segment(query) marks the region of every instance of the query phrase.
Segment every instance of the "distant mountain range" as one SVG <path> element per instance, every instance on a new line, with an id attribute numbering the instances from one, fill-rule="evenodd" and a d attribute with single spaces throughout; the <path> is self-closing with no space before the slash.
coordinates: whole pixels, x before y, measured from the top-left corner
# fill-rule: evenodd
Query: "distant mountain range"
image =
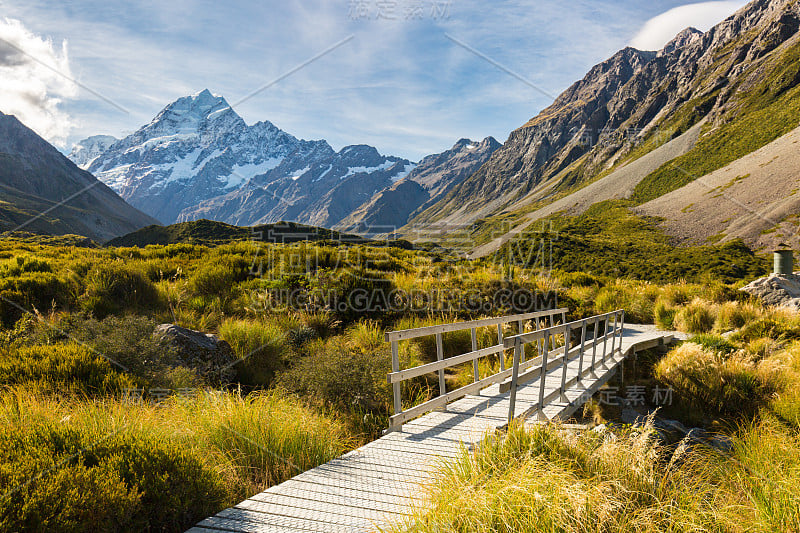
<path id="1" fill-rule="evenodd" d="M 356 144 L 335 152 L 326 141 L 301 141 L 266 121 L 248 126 L 221 97 L 204 91 L 169 104 L 151 123 L 122 140 L 97 136 L 81 142 L 70 156 L 132 204 L 165 223 L 206 219 L 247 226 L 287 220 L 368 235 L 388 233 L 409 237 L 424 226 L 473 225 L 478 247 L 471 251 L 474 257 L 490 254 L 536 221 L 559 214 L 575 216 L 600 201 L 624 201 L 636 213 L 661 217 L 663 230 L 678 243 L 724 242 L 741 237 L 752 247 L 765 249 L 783 241 L 799 246 L 796 214 L 800 209 L 800 175 L 792 170 L 797 139 L 786 137 L 797 126 L 800 115 L 800 4 L 795 0 L 755 0 L 706 33 L 688 27 L 657 53 L 626 48 L 594 67 L 549 106 L 512 133 L 502 146 L 490 137 L 479 142 L 461 139 L 450 150 L 427 157 L 417 164 L 402 158 L 381 155 L 374 147 Z M 696 183 L 715 183 L 710 197 L 693 206 L 701 187 Z M 720 185 L 726 172 L 740 174 Z M 759 187 L 769 183 L 769 194 L 759 194 Z"/>
<path id="2" fill-rule="evenodd" d="M 79 168 L 43 139 L 12 116 L 0 113 L 0 231 L 16 230 L 57 235 L 76 234 L 102 242 L 157 222 L 128 204 L 109 188 L 89 173 Z"/>
<path id="3" fill-rule="evenodd" d="M 422 169 L 415 172 L 417 165 L 407 159 L 381 155 L 375 148 L 365 145 L 346 146 L 336 153 L 326 141 L 301 141 L 266 121 L 248 126 L 223 98 L 205 90 L 197 94 L 181 98 L 167 106 L 148 124 L 122 140 L 106 136 L 91 137 L 77 143 L 69 157 L 118 192 L 129 203 L 165 223 L 203 219 L 211 219 L 237 225 L 252 225 L 286 220 L 326 227 L 341 225 L 346 218 L 349 225 L 379 224 L 398 227 L 404 225 L 412 212 L 436 199 L 479 167 L 500 144 L 490 138 L 478 143 L 463 138 L 452 150 L 425 159 Z M 413 188 L 413 199 L 405 195 L 404 215 L 367 214 L 371 201 L 380 212 L 382 201 L 375 196 L 385 191 L 392 198 L 409 187 Z"/>
<path id="4" fill-rule="evenodd" d="M 450 191 L 441 201 L 411 220 L 412 225 L 477 223 L 483 230 L 482 239 L 493 239 L 472 251 L 473 258 L 491 253 L 538 220 L 558 213 L 575 216 L 601 200 L 626 200 L 637 213 L 663 217 L 662 228 L 675 242 L 699 244 L 723 243 L 740 237 L 754 249 L 768 249 L 782 242 L 800 247 L 797 228 L 800 199 L 800 173 L 791 170 L 791 151 L 797 151 L 797 141 L 776 142 L 797 127 L 800 116 L 800 5 L 794 0 L 756 0 L 705 33 L 689 27 L 657 53 L 626 48 L 599 65 L 559 96 L 554 103 L 515 131 L 483 167 Z M 508 223 L 515 227 L 501 237 L 493 238 Z M 729 176 L 723 184 L 716 172 L 722 170 Z M 746 157 L 763 147 L 764 153 L 757 157 Z"/>

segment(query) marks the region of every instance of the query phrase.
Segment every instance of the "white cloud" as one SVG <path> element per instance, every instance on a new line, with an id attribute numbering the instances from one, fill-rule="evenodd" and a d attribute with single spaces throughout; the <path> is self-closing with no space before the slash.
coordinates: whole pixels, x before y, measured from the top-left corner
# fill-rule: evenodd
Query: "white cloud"
<path id="1" fill-rule="evenodd" d="M 747 1 L 737 0 L 694 3 L 676 7 L 647 21 L 630 43 L 634 48 L 642 50 L 659 50 L 677 35 L 681 31 L 689 27 L 694 27 L 702 31 L 706 31 L 732 14 L 747 3 Z"/>
<path id="2" fill-rule="evenodd" d="M 0 18 L 0 111 L 14 115 L 23 123 L 54 144 L 64 146 L 73 124 L 72 118 L 59 107 L 63 100 L 77 96 L 78 87 L 72 78 L 66 40 L 57 48 L 50 39 L 37 36 L 26 28 L 19 20 Z"/>

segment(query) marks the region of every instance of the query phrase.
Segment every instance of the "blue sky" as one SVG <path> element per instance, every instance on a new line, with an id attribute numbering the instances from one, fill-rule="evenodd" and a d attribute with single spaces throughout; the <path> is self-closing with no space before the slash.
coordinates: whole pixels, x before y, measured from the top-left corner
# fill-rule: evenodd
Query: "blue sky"
<path id="1" fill-rule="evenodd" d="M 470 1 L 395 0 L 338 1 L 310 0 L 245 2 L 192 0 L 115 2 L 107 0 L 48 2 L 37 0 L 0 0 L 0 38 L 37 60 L 3 62 L 3 49 L 0 45 L 0 111 L 16 114 L 46 137 L 66 149 L 74 142 L 91 134 L 126 135 L 146 123 L 169 102 L 207 87 L 233 104 L 346 39 L 345 43 L 234 107 L 248 123 L 267 119 L 295 136 L 308 139 L 326 138 L 337 150 L 346 144 L 364 143 L 376 146 L 381 152 L 414 159 L 449 148 L 460 137 L 481 139 L 489 134 L 504 142 L 510 132 L 551 103 L 551 99 L 593 66 L 628 44 L 655 48 L 688 24 L 704 29 L 734 12 L 744 1 L 709 2 L 686 5 L 686 1 Z M 456 41 L 484 55 L 483 59 Z"/>

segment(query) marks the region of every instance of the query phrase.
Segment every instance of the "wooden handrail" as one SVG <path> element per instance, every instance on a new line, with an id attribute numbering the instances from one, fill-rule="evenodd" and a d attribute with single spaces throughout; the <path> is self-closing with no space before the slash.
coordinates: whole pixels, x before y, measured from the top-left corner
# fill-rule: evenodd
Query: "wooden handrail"
<path id="1" fill-rule="evenodd" d="M 392 371 L 387 376 L 387 380 L 393 387 L 394 416 L 390 417 L 390 430 L 394 429 L 411 419 L 481 389 L 475 386 L 482 387 L 501 382 L 511 376 L 511 369 L 506 369 L 504 353 L 507 348 L 504 341 L 503 324 L 517 323 L 518 332 L 522 334 L 525 322 L 546 317 L 553 328 L 554 316 L 560 315 L 561 321 L 565 322 L 567 307 L 507 316 L 387 332 L 385 336 L 387 342 L 391 342 L 392 360 Z M 399 364 L 399 342 L 432 335 L 436 336 L 437 361 L 401 371 Z M 402 382 L 422 375 L 435 372 L 439 374 L 439 396 L 405 411 L 402 410 L 401 386 Z M 443 351 L 443 334 L 471 329 L 472 351 L 445 359 Z M 450 392 L 446 391 L 444 373 L 445 369 L 469 362 L 473 363 L 473 383 Z M 480 380 L 478 369 L 478 359 L 496 354 L 500 354 L 500 372 Z M 477 327 L 497 326 L 498 344 L 481 349 L 477 348 Z M 523 368 L 529 368 L 527 363 Z"/>
<path id="2" fill-rule="evenodd" d="M 526 411 L 525 415 L 536 410 L 543 416 L 543 408 L 556 397 L 560 396 L 563 401 L 567 401 L 566 390 L 572 385 L 580 381 L 584 376 L 594 372 L 599 363 L 606 369 L 606 358 L 618 351 L 621 352 L 624 327 L 624 309 L 528 333 L 521 333 L 504 340 L 504 347 L 514 349 L 514 355 L 511 380 L 507 388 L 501 386 L 501 390 L 510 390 L 510 397 L 508 419 L 509 425 L 514 420 L 517 386 L 538 377 L 539 381 L 538 401 Z M 520 370 L 525 371 L 520 360 L 526 344 L 536 342 L 538 347 L 540 340 L 544 340 L 538 363 L 540 368 L 520 376 Z M 548 361 L 549 354 L 548 349 L 549 339 L 556 334 L 564 334 L 564 348 L 561 357 Z M 545 380 L 549 372 L 562 365 L 560 385 L 555 391 L 545 395 Z M 583 369 L 584 357 L 586 353 L 586 328 L 590 322 L 595 326 L 594 337 L 591 342 L 592 352 L 592 361 L 588 369 Z M 577 352 L 580 359 L 577 375 L 567 380 L 567 369 L 571 359 L 571 353 Z M 571 331 L 581 329 L 581 341 L 574 351 L 571 347 Z M 601 340 L 603 345 L 601 361 L 596 360 L 597 347 Z M 603 321 L 603 335 L 598 337 L 597 326 Z M 609 335 L 611 339 L 611 352 L 606 351 Z M 612 316 L 614 320 L 614 326 L 609 330 L 609 322 Z M 619 336 L 619 347 L 616 343 Z"/>
<path id="3" fill-rule="evenodd" d="M 387 342 L 405 340 L 438 334 L 446 333 L 474 328 L 524 321 L 558 314 L 565 315 L 568 311 L 567 307 L 558 309 L 534 312 L 523 314 L 477 320 L 473 321 L 451 323 L 389 332 L 384 335 Z"/>

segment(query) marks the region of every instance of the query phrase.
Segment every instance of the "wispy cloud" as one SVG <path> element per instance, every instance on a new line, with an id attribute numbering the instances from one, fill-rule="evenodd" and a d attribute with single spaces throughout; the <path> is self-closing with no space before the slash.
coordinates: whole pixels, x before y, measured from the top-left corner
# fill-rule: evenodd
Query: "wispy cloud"
<path id="1" fill-rule="evenodd" d="M 61 107 L 63 99 L 76 97 L 79 87 L 72 79 L 66 41 L 56 47 L 51 40 L 37 35 L 27 29 L 20 21 L 7 18 L 0 20 L 0 111 L 14 115 L 42 136 L 55 144 L 64 146 L 74 124 L 70 116 Z"/>
<path id="2" fill-rule="evenodd" d="M 236 108 L 248 123 L 266 119 L 294 135 L 308 139 L 326 138 L 336 150 L 347 144 L 369 143 L 384 153 L 416 159 L 449 148 L 460 137 L 479 139 L 491 134 L 501 140 L 549 104 L 552 100 L 445 37 L 450 33 L 548 93 L 557 95 L 589 69 L 624 46 L 648 18 L 680 4 L 681 0 L 645 3 L 634 0 L 574 0 L 567 9 L 561 0 L 451 0 L 445 16 L 431 14 L 431 1 L 403 0 L 396 2 L 365 1 L 373 11 L 383 6 L 397 5 L 395 19 L 353 17 L 350 0 L 299 0 L 292 2 L 230 0 L 223 11 L 212 0 L 135 0 L 123 4 L 97 0 L 51 1 L 41 0 L 2 0 L 5 12 L 41 34 L 69 40 L 71 65 L 81 82 L 114 99 L 131 112 L 128 116 L 87 94 L 63 107 L 80 120 L 69 140 L 96 134 L 125 135 L 148 121 L 171 100 L 207 88 L 235 103 L 347 36 L 355 36 L 348 43 L 266 89 Z M 423 16 L 406 18 L 404 5 L 424 4 Z"/>
<path id="3" fill-rule="evenodd" d="M 744 0 L 733 0 L 731 1 L 717 1 L 688 4 L 671 9 L 647 21 L 631 42 L 631 46 L 643 50 L 659 50 L 681 31 L 689 27 L 693 27 L 702 31 L 706 31 L 732 14 L 748 2 Z"/>

